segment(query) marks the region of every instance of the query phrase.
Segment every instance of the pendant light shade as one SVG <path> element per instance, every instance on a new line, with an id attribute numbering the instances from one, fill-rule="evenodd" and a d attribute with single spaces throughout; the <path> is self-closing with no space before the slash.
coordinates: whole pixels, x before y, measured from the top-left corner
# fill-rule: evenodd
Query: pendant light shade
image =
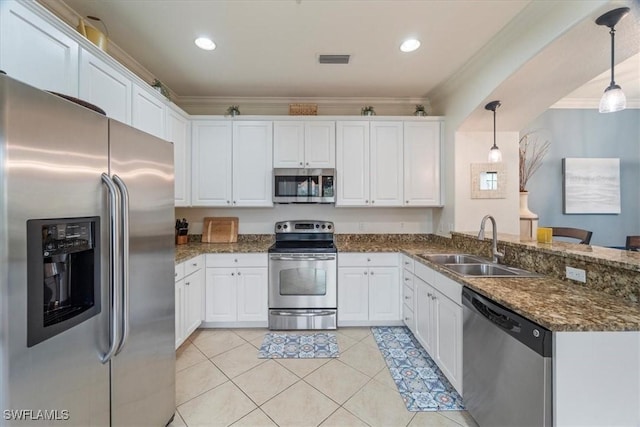
<path id="1" fill-rule="evenodd" d="M 620 111 L 626 108 L 626 98 L 620 86 L 615 83 L 614 77 L 615 29 L 615 25 L 630 12 L 630 8 L 626 7 L 621 8 L 614 9 L 602 15 L 595 20 L 596 24 L 606 26 L 610 28 L 611 42 L 611 78 L 610 85 L 606 88 L 600 101 L 599 108 L 599 113 L 606 113 Z"/>
<path id="2" fill-rule="evenodd" d="M 485 109 L 493 112 L 493 145 L 490 150 L 488 156 L 488 161 L 492 163 L 501 162 L 502 160 L 502 154 L 500 150 L 496 144 L 496 112 L 497 108 L 501 106 L 501 102 L 497 100 L 489 103 L 485 105 Z"/>

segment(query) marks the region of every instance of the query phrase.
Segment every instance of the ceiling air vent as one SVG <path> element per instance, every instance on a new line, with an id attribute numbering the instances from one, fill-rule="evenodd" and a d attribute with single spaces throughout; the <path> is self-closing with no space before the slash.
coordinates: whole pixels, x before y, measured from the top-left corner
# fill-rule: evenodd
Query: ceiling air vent
<path id="1" fill-rule="evenodd" d="M 319 55 L 319 63 L 324 64 L 347 64 L 349 63 L 350 55 Z"/>

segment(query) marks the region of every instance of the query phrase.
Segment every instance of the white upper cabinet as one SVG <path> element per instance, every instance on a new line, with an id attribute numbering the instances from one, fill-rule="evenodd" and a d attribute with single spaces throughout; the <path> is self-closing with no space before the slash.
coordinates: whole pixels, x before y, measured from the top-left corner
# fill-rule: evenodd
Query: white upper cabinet
<path id="1" fill-rule="evenodd" d="M 191 126 L 187 115 L 183 111 L 172 105 L 166 108 L 166 124 L 167 126 L 166 139 L 174 144 L 174 162 L 175 206 L 189 206 L 191 199 Z"/>
<path id="2" fill-rule="evenodd" d="M 195 206 L 230 206 L 232 199 L 232 123 L 228 121 L 192 121 L 191 184 L 191 203 Z"/>
<path id="3" fill-rule="evenodd" d="M 233 205 L 241 207 L 273 207 L 272 192 L 273 125 L 271 121 L 235 121 L 233 125 L 233 152 L 232 156 L 233 170 Z"/>
<path id="4" fill-rule="evenodd" d="M 95 105 L 99 107 L 105 111 L 107 116 L 126 124 L 131 124 L 132 84 L 131 80 L 120 72 L 112 67 L 104 61 L 86 50 L 81 49 L 80 56 L 79 98 Z"/>
<path id="5" fill-rule="evenodd" d="M 275 121 L 273 124 L 274 152 L 273 166 L 279 168 L 335 168 L 335 121 L 308 121 L 304 122 L 292 121 Z"/>
<path id="6" fill-rule="evenodd" d="M 337 148 L 336 159 L 336 175 L 337 185 L 336 206 L 369 206 L 369 170 L 370 166 L 369 159 L 369 121 L 337 121 L 336 126 L 336 144 Z"/>
<path id="7" fill-rule="evenodd" d="M 372 206 L 402 206 L 403 190 L 403 123 L 399 121 L 370 122 L 370 159 L 371 163 L 370 176 L 370 197 Z"/>
<path id="8" fill-rule="evenodd" d="M 440 151 L 441 141 L 440 122 L 404 122 L 404 206 L 441 206 L 440 183 Z"/>
<path id="9" fill-rule="evenodd" d="M 138 129 L 160 138 L 165 138 L 165 102 L 157 97 L 157 95 L 149 90 L 144 89 L 134 84 L 133 93 L 132 126 Z"/>
<path id="10" fill-rule="evenodd" d="M 337 182 L 338 188 L 336 206 L 402 206 L 403 186 L 403 134 L 402 121 L 382 121 L 378 122 L 358 121 L 338 121 L 337 126 Z"/>
<path id="11" fill-rule="evenodd" d="M 79 47 L 78 43 L 42 18 L 19 3 L 14 1 L 0 1 L 0 68 L 11 77 L 41 89 L 57 92 L 72 96 L 78 96 L 78 63 Z"/>

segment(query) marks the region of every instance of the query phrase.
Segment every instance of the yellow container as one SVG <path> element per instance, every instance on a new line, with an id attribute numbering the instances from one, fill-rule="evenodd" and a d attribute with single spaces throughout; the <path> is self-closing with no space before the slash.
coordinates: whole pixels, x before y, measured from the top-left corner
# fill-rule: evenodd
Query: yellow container
<path id="1" fill-rule="evenodd" d="M 540 227 L 537 230 L 537 242 L 540 243 L 551 243 L 552 241 L 552 228 L 548 228 Z"/>
<path id="2" fill-rule="evenodd" d="M 95 28 L 90 26 L 86 25 L 82 19 L 80 19 L 79 24 L 77 28 L 78 32 L 84 36 L 102 50 L 106 52 L 107 46 L 107 37 L 102 32 Z"/>

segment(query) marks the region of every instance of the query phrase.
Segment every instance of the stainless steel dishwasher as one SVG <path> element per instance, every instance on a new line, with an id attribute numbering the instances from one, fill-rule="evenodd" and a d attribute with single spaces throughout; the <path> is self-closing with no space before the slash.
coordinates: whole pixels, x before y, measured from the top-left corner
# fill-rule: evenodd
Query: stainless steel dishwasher
<path id="1" fill-rule="evenodd" d="M 462 294 L 463 310 L 463 397 L 465 406 L 476 421 L 483 427 L 552 426 L 552 335 L 550 331 L 534 323 L 491 300 L 465 287 Z"/>

